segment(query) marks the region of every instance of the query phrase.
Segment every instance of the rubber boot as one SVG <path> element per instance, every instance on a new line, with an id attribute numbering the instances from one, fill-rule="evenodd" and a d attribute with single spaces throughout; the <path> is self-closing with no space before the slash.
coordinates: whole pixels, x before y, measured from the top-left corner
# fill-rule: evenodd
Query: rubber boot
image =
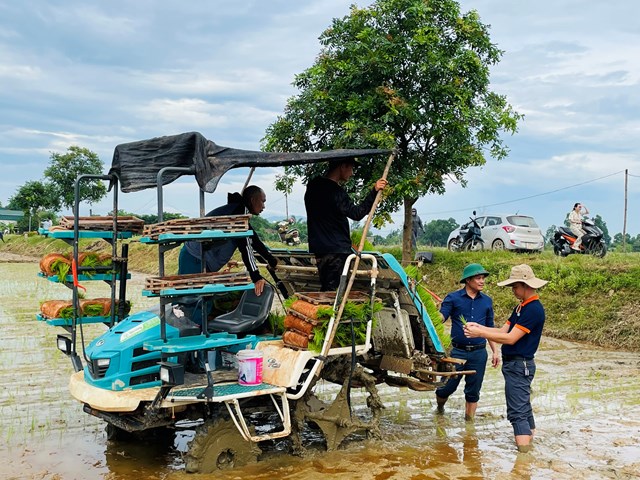
<path id="1" fill-rule="evenodd" d="M 447 400 L 447 398 L 442 398 L 436 395 L 437 407 L 437 411 L 439 414 L 443 414 L 444 412 L 444 405 L 446 404 Z"/>

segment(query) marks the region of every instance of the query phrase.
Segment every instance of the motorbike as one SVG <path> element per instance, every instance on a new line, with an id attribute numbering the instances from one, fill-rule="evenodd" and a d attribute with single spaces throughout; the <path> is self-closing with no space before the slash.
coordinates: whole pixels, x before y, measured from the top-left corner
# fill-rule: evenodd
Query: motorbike
<path id="1" fill-rule="evenodd" d="M 291 217 L 278 223 L 278 232 L 281 242 L 282 242 L 289 246 L 297 246 L 301 243 L 298 228 L 290 228 L 295 222 L 295 217 L 291 216 Z"/>
<path id="2" fill-rule="evenodd" d="M 607 247 L 603 235 L 603 231 L 596 225 L 592 219 L 583 219 L 582 228 L 586 233 L 582 238 L 582 240 L 579 251 L 572 248 L 576 240 L 576 235 L 567 227 L 557 227 L 552 240 L 551 241 L 555 254 L 564 257 L 574 253 L 585 254 L 590 254 L 600 258 L 604 257 L 607 251 Z"/>
<path id="3" fill-rule="evenodd" d="M 459 233 L 457 237 L 455 237 L 449 241 L 448 246 L 449 250 L 454 251 L 475 251 L 484 249 L 484 241 L 481 236 L 481 228 L 478 222 L 477 223 L 476 211 L 473 211 L 473 217 L 469 217 L 470 221 L 460 227 Z"/>

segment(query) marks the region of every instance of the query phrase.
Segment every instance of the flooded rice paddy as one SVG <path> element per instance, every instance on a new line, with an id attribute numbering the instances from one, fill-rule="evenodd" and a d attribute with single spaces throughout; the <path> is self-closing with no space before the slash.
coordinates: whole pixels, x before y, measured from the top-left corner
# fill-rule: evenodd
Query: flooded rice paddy
<path id="1" fill-rule="evenodd" d="M 386 407 L 381 427 L 384 440 L 370 440 L 356 436 L 337 452 L 326 452 L 316 447 L 311 433 L 309 454 L 301 459 L 278 449 L 265 453 L 259 463 L 211 475 L 187 475 L 182 458 L 190 433 L 184 431 L 168 441 L 121 443 L 107 441 L 103 422 L 84 413 L 81 405 L 71 399 L 66 386 L 72 371 L 71 362 L 55 348 L 55 336 L 64 331 L 35 320 L 40 301 L 56 298 L 70 298 L 70 290 L 37 277 L 37 263 L 0 263 L 0 456 L 0 479 L 97 479 L 130 480 L 165 479 L 372 479 L 376 480 L 399 479 L 617 479 L 640 478 L 640 354 L 611 351 L 545 338 L 538 354 L 533 403 L 538 427 L 532 454 L 518 454 L 514 448 L 511 428 L 505 416 L 502 376 L 498 370 L 488 369 L 475 423 L 464 422 L 464 402 L 460 389 L 449 401 L 445 415 L 436 415 L 433 393 L 378 386 Z M 134 275 L 129 295 L 137 311 L 153 304 L 153 300 L 139 296 L 144 277 Z M 107 295 L 107 284 L 91 284 L 91 295 Z M 84 329 L 87 341 L 104 331 L 103 325 Z M 332 393 L 334 385 L 319 385 L 318 390 Z M 360 393 L 354 390 L 356 404 Z"/>

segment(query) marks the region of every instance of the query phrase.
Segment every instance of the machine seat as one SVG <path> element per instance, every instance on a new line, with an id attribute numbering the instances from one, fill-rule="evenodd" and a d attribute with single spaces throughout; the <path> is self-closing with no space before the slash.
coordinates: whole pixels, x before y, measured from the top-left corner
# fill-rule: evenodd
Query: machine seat
<path id="1" fill-rule="evenodd" d="M 208 328 L 209 332 L 226 332 L 234 334 L 240 334 L 249 332 L 261 326 L 267 319 L 272 305 L 274 294 L 273 288 L 269 284 L 265 284 L 264 290 L 260 296 L 257 297 L 253 289 L 244 291 L 239 303 L 233 311 L 220 315 L 213 320 L 208 322 Z"/>

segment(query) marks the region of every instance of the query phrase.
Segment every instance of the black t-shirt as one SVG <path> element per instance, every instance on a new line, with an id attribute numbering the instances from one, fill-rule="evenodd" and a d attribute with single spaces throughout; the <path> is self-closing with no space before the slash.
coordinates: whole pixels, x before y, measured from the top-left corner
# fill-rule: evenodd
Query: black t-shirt
<path id="1" fill-rule="evenodd" d="M 348 219 L 359 221 L 369 213 L 376 196 L 376 192 L 374 188 L 359 205 L 355 205 L 344 189 L 336 182 L 325 177 L 316 177 L 308 183 L 304 199 L 306 208 L 309 243 L 309 251 L 316 254 L 339 253 L 351 253 L 350 229 Z"/>

